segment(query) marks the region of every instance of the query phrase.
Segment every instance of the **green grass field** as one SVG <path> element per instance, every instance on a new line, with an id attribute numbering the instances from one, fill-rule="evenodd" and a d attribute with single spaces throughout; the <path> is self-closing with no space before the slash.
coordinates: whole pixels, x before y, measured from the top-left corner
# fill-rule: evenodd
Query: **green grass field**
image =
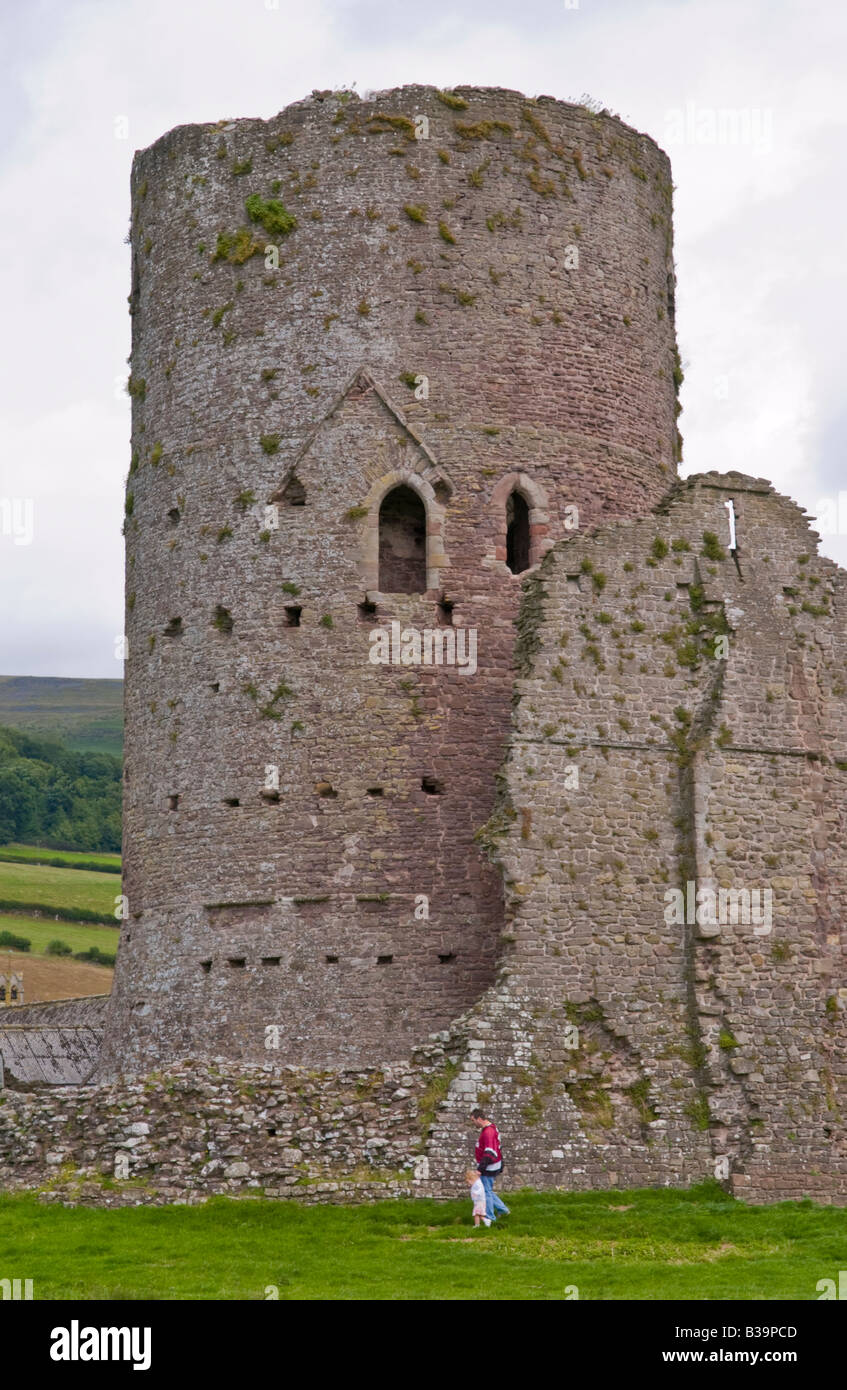
<path id="1" fill-rule="evenodd" d="M 21 904 L 22 909 L 36 907 L 45 911 L 68 909 L 80 909 L 92 912 L 114 921 L 115 898 L 120 892 L 120 881 L 117 875 L 72 868 L 44 866 L 32 863 L 17 863 L 0 861 L 0 901 L 5 911 L 14 911 L 13 905 Z"/>
<path id="2" fill-rule="evenodd" d="M 84 852 L 59 850 L 15 843 L 0 845 L 0 862 L 14 862 L 92 870 L 102 872 L 120 873 L 121 863 L 121 855 L 102 852 Z"/>
<path id="3" fill-rule="evenodd" d="M 199 1207 L 129 1207 L 111 1210 L 44 1205 L 31 1195 L 0 1197 L 0 1267 L 33 1279 L 35 1299 L 143 1299 L 262 1300 L 271 1285 L 287 1300 L 561 1300 L 574 1285 L 581 1300 L 818 1299 L 817 1281 L 837 1276 L 847 1245 L 847 1211 L 807 1202 L 748 1208 L 708 1183 L 691 1191 L 649 1190 L 597 1194 L 506 1193 L 513 1215 L 489 1230 L 472 1228 L 469 1202 L 405 1201 L 346 1207 L 302 1207 L 293 1203 L 219 1198 Z"/>
<path id="4" fill-rule="evenodd" d="M 29 917 L 0 914 L 0 932 L 8 931 L 19 937 L 29 939 L 32 955 L 45 955 L 47 944 L 54 940 L 62 940 L 75 952 L 97 947 L 101 950 L 115 952 L 118 944 L 119 932 L 117 921 L 114 927 L 73 923 L 64 921 L 45 921 Z M 4 948 L 0 947 L 0 956 L 4 956 Z"/>

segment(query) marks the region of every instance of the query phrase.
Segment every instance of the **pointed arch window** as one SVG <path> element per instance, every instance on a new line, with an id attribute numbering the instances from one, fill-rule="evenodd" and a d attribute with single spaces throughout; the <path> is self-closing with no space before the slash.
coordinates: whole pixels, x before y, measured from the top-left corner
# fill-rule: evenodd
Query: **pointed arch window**
<path id="1" fill-rule="evenodd" d="M 406 485 L 400 485 L 389 491 L 383 499 L 379 513 L 379 590 L 385 593 L 423 594 L 427 588 L 427 513 L 423 500 L 414 489 Z"/>
<path id="2" fill-rule="evenodd" d="M 515 574 L 519 574 L 530 568 L 530 532 L 529 509 L 527 501 L 519 491 L 515 490 L 508 497 L 506 505 L 506 561 L 509 569 Z"/>

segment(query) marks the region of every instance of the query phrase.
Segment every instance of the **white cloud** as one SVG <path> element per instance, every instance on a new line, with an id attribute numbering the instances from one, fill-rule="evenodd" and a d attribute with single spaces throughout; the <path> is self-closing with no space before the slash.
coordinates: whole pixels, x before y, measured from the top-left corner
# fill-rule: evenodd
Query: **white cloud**
<path id="1" fill-rule="evenodd" d="M 128 0 L 119 6 L 72 0 L 64 6 L 7 7 L 1 23 L 13 73 L 0 98 L 2 114 L 0 292 L 7 332 L 0 337 L 1 496 L 36 498 L 37 536 L 28 548 L 0 536 L 0 584 L 16 596 L 3 631 L 0 668 L 7 673 L 114 676 L 113 638 L 120 625 L 122 492 L 128 463 L 128 410 L 113 394 L 129 349 L 127 224 L 130 157 L 173 125 L 237 115 L 269 116 L 315 87 L 383 88 L 410 82 L 495 84 L 568 99 L 590 93 L 665 145 L 674 163 L 679 339 L 688 368 L 683 392 L 686 471 L 734 467 L 769 479 L 807 506 L 847 485 L 843 465 L 847 415 L 841 403 L 840 341 L 847 293 L 840 243 L 845 112 L 833 55 L 844 51 L 847 11 L 821 0 L 800 6 L 763 0 L 697 0 L 639 5 L 582 0 L 576 10 L 563 2 L 432 0 L 420 8 L 365 0 L 278 1 L 266 0 Z M 772 143 L 670 144 L 669 112 L 737 111 L 772 134 Z M 847 563 L 847 537 L 825 537 L 825 551 Z M 128 140 L 115 139 L 115 120 L 128 118 Z M 729 394 L 716 396 L 716 379 L 725 377 Z"/>

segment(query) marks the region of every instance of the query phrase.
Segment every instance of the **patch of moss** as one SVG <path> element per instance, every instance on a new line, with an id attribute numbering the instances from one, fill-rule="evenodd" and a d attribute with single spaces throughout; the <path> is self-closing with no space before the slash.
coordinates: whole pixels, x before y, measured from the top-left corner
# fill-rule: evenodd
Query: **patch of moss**
<path id="1" fill-rule="evenodd" d="M 216 248 L 211 258 L 212 263 L 222 260 L 232 264 L 243 264 L 253 256 L 264 252 L 264 246 L 255 240 L 250 230 L 246 228 L 242 228 L 232 233 L 222 232 L 218 234 Z"/>
<path id="2" fill-rule="evenodd" d="M 291 697 L 294 692 L 285 682 L 280 682 L 264 705 L 259 709 L 260 717 L 278 721 L 283 717 L 282 712 L 278 707 L 280 702 Z"/>
<path id="3" fill-rule="evenodd" d="M 408 117 L 400 115 L 382 112 L 376 112 L 368 121 L 366 127 L 367 132 L 371 134 L 380 133 L 402 133 L 410 140 L 415 140 L 415 126 L 413 121 Z"/>
<path id="4" fill-rule="evenodd" d="M 285 147 L 290 146 L 293 142 L 294 136 L 291 131 L 284 131 L 275 136 L 269 136 L 265 141 L 265 148 L 270 153 L 274 153 L 279 146 Z"/>
<path id="5" fill-rule="evenodd" d="M 467 177 L 469 183 L 472 187 L 479 188 L 483 187 L 484 181 L 484 175 L 490 164 L 490 160 L 486 160 L 474 169 L 470 171 Z"/>
<path id="6" fill-rule="evenodd" d="M 615 1121 L 613 1105 L 607 1090 L 596 1079 L 586 1079 L 568 1086 L 568 1094 L 580 1111 L 584 1121 L 598 1125 L 604 1129 L 612 1129 Z"/>
<path id="7" fill-rule="evenodd" d="M 432 1075 L 418 1101 L 418 1119 L 420 1127 L 420 1149 L 424 1148 L 429 1138 L 429 1133 L 439 1109 L 446 1100 L 450 1086 L 459 1070 L 459 1062 L 447 1060 L 440 1071 Z"/>
<path id="8" fill-rule="evenodd" d="M 650 1124 L 658 1118 L 658 1114 L 652 1106 L 649 1099 L 650 1091 L 650 1078 L 644 1077 L 623 1090 L 628 1095 L 636 1109 L 643 1124 Z"/>
<path id="9" fill-rule="evenodd" d="M 509 123 L 502 121 L 495 121 L 483 120 L 475 123 L 457 121 L 454 126 L 456 133 L 466 140 L 485 140 L 490 139 L 496 130 L 509 136 L 513 135 L 513 128 Z"/>
<path id="10" fill-rule="evenodd" d="M 710 1111 L 707 1097 L 701 1092 L 684 1107 L 684 1113 L 690 1118 L 697 1129 L 703 1131 L 708 1130 L 710 1122 Z"/>
<path id="11" fill-rule="evenodd" d="M 230 311 L 234 305 L 232 300 L 219 307 L 213 314 L 211 321 L 214 328 L 219 327 L 226 313 Z"/>
<path id="12" fill-rule="evenodd" d="M 439 291 L 452 296 L 457 304 L 464 306 L 469 306 L 476 303 L 477 295 L 467 291 L 460 290 L 445 284 L 439 284 Z"/>
<path id="13" fill-rule="evenodd" d="M 700 554 L 711 561 L 720 561 L 726 559 L 726 552 L 720 543 L 716 534 L 710 531 L 703 531 L 703 546 Z"/>
<path id="14" fill-rule="evenodd" d="M 245 208 L 251 221 L 259 223 L 270 236 L 284 237 L 290 234 L 297 226 L 296 217 L 287 210 L 279 200 L 273 198 L 265 200 L 259 194 L 253 193 L 245 200 Z"/>

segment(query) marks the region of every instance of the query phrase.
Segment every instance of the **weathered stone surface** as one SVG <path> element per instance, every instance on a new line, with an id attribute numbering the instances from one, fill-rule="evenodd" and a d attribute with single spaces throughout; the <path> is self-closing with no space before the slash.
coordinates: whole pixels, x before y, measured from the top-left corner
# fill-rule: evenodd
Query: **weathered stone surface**
<path id="1" fill-rule="evenodd" d="M 507 1149 L 505 1184 L 576 1188 L 720 1180 L 742 1197 L 847 1200 L 845 1004 L 847 575 L 822 557 L 802 511 L 760 479 L 716 472 L 678 482 L 669 164 L 655 144 L 609 116 L 508 91 L 462 89 L 452 105 L 431 88 L 407 87 L 368 99 L 318 93 L 272 119 L 176 129 L 137 157 L 133 175 L 133 455 L 127 494 L 126 918 L 95 1085 L 5 1096 L 0 1111 L 0 1183 L 44 1188 L 45 1200 L 198 1201 L 211 1192 L 264 1192 L 322 1202 L 389 1194 L 462 1192 L 474 1102 L 494 1111 Z M 390 627 L 477 632 L 478 670 L 369 662 L 371 630 Z M 675 918 L 665 895 L 688 884 L 727 895 L 771 891 L 773 922 Z M 26 1018 L 27 1030 L 100 1024 L 79 1009 Z M 276 232 L 249 219 L 255 194 L 271 204 Z M 413 490 L 405 531 L 396 487 Z"/>
<path id="2" fill-rule="evenodd" d="M 243 1064 L 186 1062 L 173 1064 L 167 1072 L 98 1086 L 52 1088 L 25 1092 L 5 1091 L 0 1109 L 0 1190 L 40 1189 L 45 1199 L 112 1205 L 201 1200 L 212 1194 L 256 1191 L 306 1201 L 345 1201 L 431 1190 L 421 1180 L 429 1171 L 421 1163 L 435 1106 L 446 1094 L 451 1072 L 442 1046 L 435 1045 L 394 1067 L 353 1071 L 253 1067 Z M 452 1042 L 461 1049 L 463 1040 L 457 1033 Z M 397 1087 L 401 1075 L 410 1087 Z M 447 1193 L 445 1181 L 436 1190 Z"/>
<path id="3" fill-rule="evenodd" d="M 532 563 L 571 525 L 575 505 L 582 525 L 648 510 L 673 478 L 675 437 L 669 161 L 652 141 L 614 119 L 547 98 L 532 102 L 515 92 L 472 88 L 456 110 L 424 86 L 359 98 L 307 98 L 270 120 L 177 128 L 136 157 L 133 174 L 133 452 L 127 537 L 125 892 L 129 898 L 100 1077 L 145 1070 L 188 1054 L 263 1060 L 268 1026 L 279 1027 L 281 1056 L 303 1065 L 362 1065 L 397 1059 L 456 1017 L 494 981 L 502 922 L 501 880 L 473 840 L 491 812 L 509 719 L 519 578 L 506 565 L 506 501 L 516 485 L 528 501 Z M 401 482 L 415 489 L 427 514 L 425 593 L 380 592 L 378 521 L 382 498 Z M 434 630 L 446 620 L 446 599 L 454 627 L 479 631 L 478 671 L 369 663 L 369 633 L 375 625 Z M 287 235 L 267 233 L 245 210 L 252 195 L 278 199 L 298 223 Z M 245 227 L 263 250 L 240 263 L 215 255 L 219 236 Z M 266 269 L 264 245 L 279 244 L 280 269 Z M 428 117 L 429 139 L 414 139 L 415 116 Z M 413 376 L 427 376 L 428 399 L 416 400 Z M 264 796 L 267 766 L 278 768 L 278 787 Z M 278 506 L 278 529 L 267 530 L 266 504 Z M 414 916 L 420 897 L 428 899 L 428 919 Z"/>
<path id="4" fill-rule="evenodd" d="M 539 1185 L 598 1186 L 611 1166 L 625 1183 L 747 1175 L 743 1191 L 752 1198 L 809 1194 L 847 1201 L 847 1044 L 843 1003 L 832 978 L 844 979 L 847 923 L 847 574 L 817 552 L 817 539 L 800 509 L 761 481 L 735 474 L 709 474 L 679 482 L 652 516 L 582 534 L 555 546 L 526 585 L 515 711 L 500 805 L 483 838 L 506 883 L 506 947 L 499 983 L 469 1015 L 491 1023 L 472 1065 L 513 1143 L 512 1171 Z M 688 882 L 735 892 L 739 915 L 707 928 L 675 918 L 666 895 Z M 464 1124 L 466 1061 L 428 1151 L 434 1168 L 449 1168 Z M 752 909 L 756 892 L 772 894 L 772 910 L 743 917 L 745 891 Z M 726 501 L 733 502 L 738 550 L 730 555 Z M 577 1046 L 567 1051 L 567 1029 L 577 1029 Z"/>

